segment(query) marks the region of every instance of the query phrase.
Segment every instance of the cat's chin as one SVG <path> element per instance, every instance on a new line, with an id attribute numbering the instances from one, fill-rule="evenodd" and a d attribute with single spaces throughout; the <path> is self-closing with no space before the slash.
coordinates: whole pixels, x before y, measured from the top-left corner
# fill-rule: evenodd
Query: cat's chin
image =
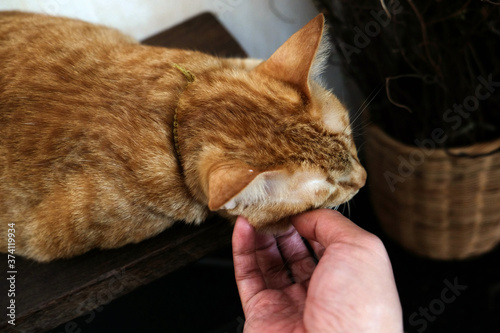
<path id="1" fill-rule="evenodd" d="M 288 217 L 281 219 L 277 221 L 264 224 L 260 223 L 253 223 L 249 220 L 250 225 L 252 225 L 258 233 L 270 234 L 275 235 L 282 233 L 286 231 L 290 228 L 291 224 Z M 218 214 L 229 221 L 230 223 L 234 225 L 238 217 L 239 216 L 228 214 L 230 213 L 221 210 Z"/>
<path id="2" fill-rule="evenodd" d="M 257 232 L 259 233 L 276 235 L 281 234 L 288 230 L 290 228 L 291 224 L 289 217 L 287 217 L 278 221 L 270 223 L 263 225 L 254 226 Z"/>

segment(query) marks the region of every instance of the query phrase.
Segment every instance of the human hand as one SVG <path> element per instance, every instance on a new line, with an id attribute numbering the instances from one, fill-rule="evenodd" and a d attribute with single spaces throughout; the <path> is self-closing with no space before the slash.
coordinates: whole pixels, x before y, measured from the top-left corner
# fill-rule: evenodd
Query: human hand
<path id="1" fill-rule="evenodd" d="M 381 241 L 375 236 L 360 228 L 336 211 L 324 209 L 304 213 L 290 218 L 293 225 L 287 232 L 277 236 L 257 234 L 243 217 L 237 219 L 233 234 L 233 255 L 236 281 L 246 319 L 244 332 L 315 332 L 347 332 L 351 333 L 372 332 L 403 332 L 402 321 L 402 312 L 389 258 Z M 308 239 L 319 260 L 317 265 L 304 244 L 300 235 Z M 291 273 L 295 283 L 291 281 L 287 268 Z"/>

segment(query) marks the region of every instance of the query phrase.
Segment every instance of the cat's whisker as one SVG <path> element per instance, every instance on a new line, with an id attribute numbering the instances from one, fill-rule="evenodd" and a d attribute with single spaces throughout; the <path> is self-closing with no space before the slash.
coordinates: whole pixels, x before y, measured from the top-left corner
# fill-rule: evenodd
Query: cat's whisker
<path id="1" fill-rule="evenodd" d="M 344 215 L 347 208 L 347 217 L 349 218 L 351 214 L 350 201 L 348 201 L 340 205 L 336 206 L 331 209 L 333 209 L 338 211 L 340 206 L 342 206 L 342 208 L 340 212 Z"/>
<path id="2" fill-rule="evenodd" d="M 342 214 L 345 215 L 346 203 L 345 203 L 343 204 L 342 205 Z"/>
<path id="3" fill-rule="evenodd" d="M 370 94 L 365 100 L 354 114 L 354 118 L 351 120 L 351 124 L 354 124 L 355 122 L 367 108 L 382 90 L 384 86 L 383 82 L 382 84 L 379 85 L 378 90 L 377 89 L 373 90 Z M 344 132 L 350 126 L 348 125 L 344 128 Z"/>
<path id="4" fill-rule="evenodd" d="M 367 122 L 366 124 L 357 129 L 354 130 L 357 132 L 352 134 L 353 139 L 356 143 L 356 150 L 358 153 L 363 150 L 361 148 L 366 142 L 366 140 L 364 136 L 365 132 L 365 130 L 369 125 L 370 127 L 371 122 Z"/>
<path id="5" fill-rule="evenodd" d="M 364 147 L 366 143 L 366 141 L 361 143 L 360 143 L 357 148 L 357 150 L 358 152 L 363 150 Z"/>
<path id="6" fill-rule="evenodd" d="M 352 132 L 353 132 L 353 136 L 360 135 L 362 134 L 362 130 L 369 126 L 372 122 L 371 120 L 367 119 L 366 119 L 361 122 L 360 122 L 351 128 Z M 359 133 L 357 134 L 354 133 Z"/>

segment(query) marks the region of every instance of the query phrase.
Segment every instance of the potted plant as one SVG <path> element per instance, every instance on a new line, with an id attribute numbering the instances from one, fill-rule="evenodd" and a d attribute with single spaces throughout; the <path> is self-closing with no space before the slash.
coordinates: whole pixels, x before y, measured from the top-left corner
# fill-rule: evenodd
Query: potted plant
<path id="1" fill-rule="evenodd" d="M 409 250 L 424 256 L 441 259 L 465 258 L 487 252 L 500 242 L 500 50 L 500 3 L 487 0 L 471 0 L 455 1 L 433 0 L 414 1 L 410 0 L 315 0 L 316 5 L 327 16 L 331 29 L 331 36 L 345 72 L 354 80 L 365 98 L 372 100 L 365 135 L 365 152 L 371 197 L 375 212 L 385 232 Z M 374 94 L 380 87 L 383 93 Z"/>

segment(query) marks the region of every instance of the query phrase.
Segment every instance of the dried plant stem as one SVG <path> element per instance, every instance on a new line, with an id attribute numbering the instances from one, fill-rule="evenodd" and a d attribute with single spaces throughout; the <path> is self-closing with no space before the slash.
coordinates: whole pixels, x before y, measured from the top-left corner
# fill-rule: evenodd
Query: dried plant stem
<path id="1" fill-rule="evenodd" d="M 486 2 L 493 5 L 500 6 L 500 3 L 495 2 L 488 0 L 481 0 L 482 2 Z"/>
<path id="2" fill-rule="evenodd" d="M 389 84 L 391 80 L 394 80 L 407 77 L 422 78 L 420 75 L 414 74 L 409 74 L 405 75 L 402 75 L 390 77 L 386 77 L 385 80 L 386 90 L 386 94 L 388 99 L 392 104 L 396 106 L 404 109 L 411 113 L 413 113 L 412 109 L 407 106 L 397 102 L 391 97 Z"/>
<path id="3" fill-rule="evenodd" d="M 430 44 L 428 39 L 427 30 L 426 24 L 421 14 L 415 5 L 412 0 L 407 0 L 407 1 L 411 7 L 418 19 L 420 23 L 423 42 L 423 44 L 427 58 L 430 63 L 434 68 L 436 74 L 441 78 L 443 77 L 443 76 L 439 67 L 436 63 L 432 57 L 430 53 L 429 46 Z"/>
<path id="4" fill-rule="evenodd" d="M 452 14 L 448 16 L 434 20 L 431 21 L 426 24 L 429 26 L 434 25 L 434 24 L 446 21 L 453 18 L 457 17 L 463 14 L 467 9 L 467 8 L 472 0 L 467 0 L 464 4 L 460 9 L 456 11 Z"/>
<path id="5" fill-rule="evenodd" d="M 390 12 L 387 8 L 386 3 L 385 5 L 385 0 L 380 0 L 381 5 L 382 7 L 389 19 L 393 18 L 392 17 Z"/>

